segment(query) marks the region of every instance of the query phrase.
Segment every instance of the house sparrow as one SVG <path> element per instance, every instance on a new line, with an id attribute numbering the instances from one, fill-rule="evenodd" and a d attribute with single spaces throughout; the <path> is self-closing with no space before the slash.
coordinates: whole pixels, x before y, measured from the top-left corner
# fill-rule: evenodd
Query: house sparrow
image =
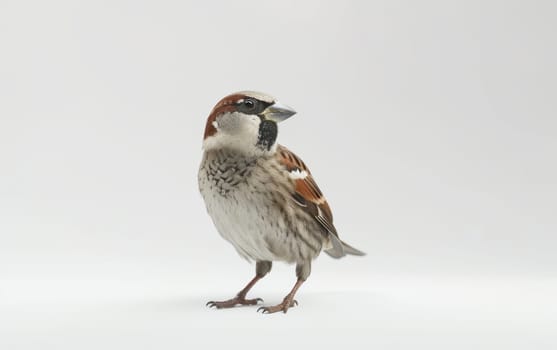
<path id="1" fill-rule="evenodd" d="M 296 264 L 297 282 L 279 305 L 258 308 L 264 313 L 285 312 L 296 303 L 294 295 L 310 274 L 312 260 L 316 258 L 322 250 L 333 258 L 340 258 L 346 255 L 364 255 L 364 253 L 341 241 L 334 226 L 331 210 L 328 204 L 305 163 L 287 148 L 277 143 L 278 123 L 294 115 L 294 110 L 278 102 L 271 96 L 257 92 L 237 92 L 226 97 L 216 104 L 208 117 L 204 133 L 203 156 L 198 175 L 199 188 L 206 205 L 207 210 L 221 236 L 232 244 L 239 254 L 249 261 L 256 260 L 256 275 L 234 298 L 224 301 L 210 301 L 207 306 L 219 308 L 227 308 L 239 305 L 256 305 L 261 299 L 246 299 L 247 292 L 271 270 L 272 261 L 280 261 Z"/>

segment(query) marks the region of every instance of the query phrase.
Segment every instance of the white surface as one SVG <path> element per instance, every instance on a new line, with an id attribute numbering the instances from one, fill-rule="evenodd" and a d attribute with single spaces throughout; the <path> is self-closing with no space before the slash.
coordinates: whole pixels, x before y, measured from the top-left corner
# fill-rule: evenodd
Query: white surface
<path id="1" fill-rule="evenodd" d="M 362 2 L 235 1 L 231 2 L 137 1 L 1 1 L 0 10 L 0 349 L 181 348 L 188 344 L 242 344 L 248 348 L 282 348 L 300 343 L 329 345 L 368 344 L 381 348 L 464 349 L 555 349 L 557 242 L 557 131 L 555 3 L 547 1 L 386 1 Z M 205 301 L 230 297 L 252 277 L 253 271 L 214 230 L 197 191 L 196 179 L 204 121 L 214 104 L 227 93 L 248 89 L 269 92 L 299 113 L 281 125 L 279 140 L 306 161 L 329 200 L 341 238 L 368 253 L 367 257 L 335 261 L 324 256 L 316 260 L 310 280 L 299 292 L 300 306 L 283 315 L 258 315 L 253 308 L 217 311 L 204 308 Z M 253 290 L 269 304 L 278 302 L 294 283 L 293 268 L 275 264 L 272 274 Z"/>
<path id="2" fill-rule="evenodd" d="M 487 348 L 522 349 L 526 348 L 553 349 L 557 344 L 555 337 L 557 308 L 554 298 L 557 288 L 554 282 L 544 280 L 516 281 L 424 279 L 376 278 L 373 284 L 351 279 L 342 280 L 349 287 L 333 286 L 322 281 L 326 277 L 333 281 L 333 274 L 320 273 L 321 281 L 316 278 L 303 289 L 298 298 L 300 305 L 286 314 L 264 315 L 256 313 L 257 306 L 225 310 L 206 309 L 203 304 L 210 298 L 218 298 L 225 294 L 225 288 L 217 283 L 208 283 L 206 291 L 185 282 L 157 281 L 56 281 L 52 290 L 36 283 L 22 283 L 17 286 L 25 294 L 30 289 L 41 291 L 42 300 L 32 302 L 15 294 L 3 294 L 3 299 L 16 297 L 15 304 L 2 308 L 2 343 L 4 349 L 37 348 L 43 349 L 154 348 L 177 349 L 190 346 L 203 347 L 226 345 L 274 349 L 302 345 L 335 347 L 356 346 L 377 346 L 384 349 L 409 348 L 441 349 L 450 347 L 456 349 Z M 253 295 L 265 297 L 267 304 L 279 302 L 283 296 L 266 284 L 280 285 L 275 281 L 257 286 Z"/>

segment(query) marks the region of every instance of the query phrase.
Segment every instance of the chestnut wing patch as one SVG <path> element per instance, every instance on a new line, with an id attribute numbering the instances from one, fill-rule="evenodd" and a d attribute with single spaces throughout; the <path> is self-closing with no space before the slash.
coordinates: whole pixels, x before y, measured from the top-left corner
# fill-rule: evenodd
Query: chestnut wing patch
<path id="1" fill-rule="evenodd" d="M 293 200 L 307 212 L 312 215 L 319 224 L 329 233 L 339 237 L 333 223 L 333 219 L 331 210 L 323 194 L 317 185 L 309 169 L 301 159 L 285 147 L 279 144 L 277 151 L 278 160 L 286 169 L 289 173 L 291 179 L 293 179 L 295 186 L 292 195 Z"/>

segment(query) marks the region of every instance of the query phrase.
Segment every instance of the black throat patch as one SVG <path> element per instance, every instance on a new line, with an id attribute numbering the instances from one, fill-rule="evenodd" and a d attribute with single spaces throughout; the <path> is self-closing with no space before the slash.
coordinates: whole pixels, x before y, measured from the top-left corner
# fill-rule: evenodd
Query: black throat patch
<path id="1" fill-rule="evenodd" d="M 278 129 L 276 122 L 268 120 L 262 120 L 259 127 L 259 133 L 258 138 L 257 145 L 267 150 L 271 150 L 270 149 L 277 139 Z"/>

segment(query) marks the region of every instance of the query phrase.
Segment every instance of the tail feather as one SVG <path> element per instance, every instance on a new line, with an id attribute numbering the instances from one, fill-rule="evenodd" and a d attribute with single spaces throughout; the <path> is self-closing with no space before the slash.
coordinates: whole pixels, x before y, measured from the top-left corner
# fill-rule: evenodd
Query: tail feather
<path id="1" fill-rule="evenodd" d="M 367 254 L 357 249 L 342 241 L 335 235 L 331 234 L 330 237 L 332 245 L 329 249 L 324 250 L 328 255 L 334 258 L 338 259 L 348 255 L 363 256 Z"/>
<path id="2" fill-rule="evenodd" d="M 349 255 L 361 256 L 365 256 L 366 254 L 366 253 L 355 248 L 351 246 L 344 242 L 342 242 L 343 246 L 344 252 Z"/>

